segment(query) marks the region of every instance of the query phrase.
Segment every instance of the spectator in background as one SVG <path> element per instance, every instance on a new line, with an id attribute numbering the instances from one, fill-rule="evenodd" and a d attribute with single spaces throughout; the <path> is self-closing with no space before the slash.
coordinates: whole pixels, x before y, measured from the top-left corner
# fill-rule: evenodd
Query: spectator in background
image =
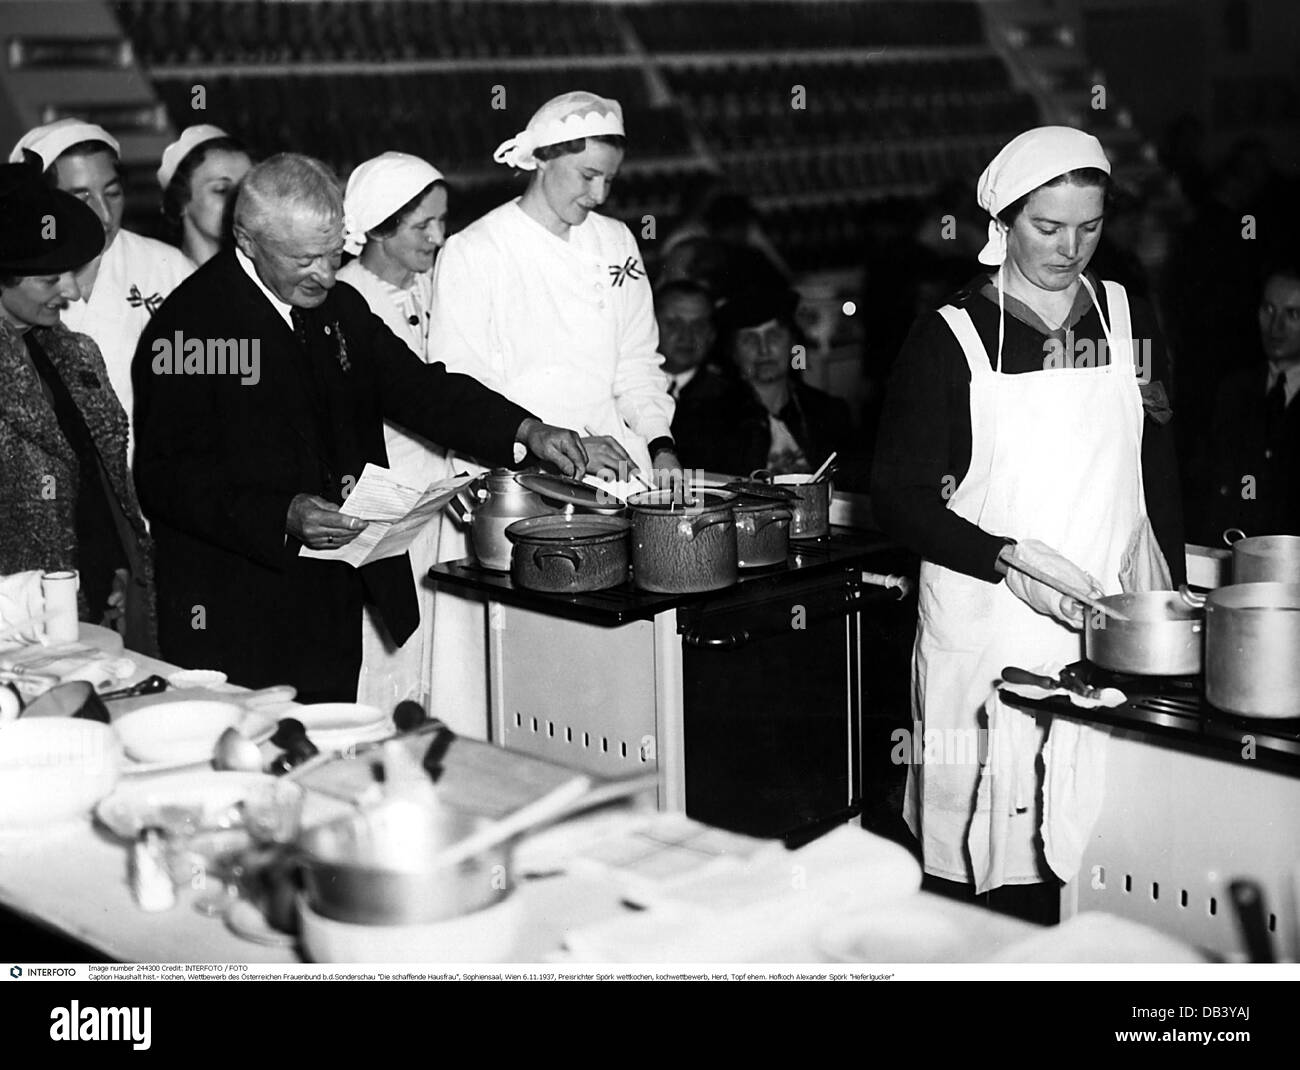
<path id="1" fill-rule="evenodd" d="M 91 623 L 118 624 L 130 649 L 148 654 L 156 651 L 149 540 L 126 462 L 127 419 L 109 385 L 104 363 L 93 340 L 62 325 L 59 315 L 78 294 L 74 273 L 101 253 L 105 233 L 94 213 L 72 196 L 47 187 L 36 167 L 20 164 L 0 167 L 0 395 L 0 575 L 31 570 L 79 570 L 79 617 Z"/>
<path id="2" fill-rule="evenodd" d="M 736 420 L 736 464 L 741 475 L 763 468 L 775 474 L 811 473 L 834 451 L 839 453 L 840 484 L 851 489 L 862 482 L 849 453 L 856 442 L 847 403 L 803 382 L 795 347 L 803 342 L 794 316 L 799 296 L 788 289 L 752 293 L 733 298 L 720 309 L 724 347 L 741 382 Z"/>
<path id="3" fill-rule="evenodd" d="M 709 364 L 717 338 L 711 294 L 699 284 L 684 279 L 662 286 L 654 296 L 663 366 L 670 379 L 669 394 L 677 401 L 671 431 L 682 463 L 687 467 L 734 474 L 737 470 L 735 431 L 740 394 L 734 378 L 724 376 Z"/>
<path id="4" fill-rule="evenodd" d="M 658 279 L 659 284 L 690 279 L 704 286 L 721 302 L 741 294 L 782 289 L 788 286 L 789 271 L 765 233 L 760 215 L 748 199 L 736 194 L 720 194 L 712 198 L 700 222 L 683 229 L 687 236 L 672 235 L 665 244 Z"/>
<path id="5" fill-rule="evenodd" d="M 104 253 L 81 269 L 76 279 L 82 299 L 73 300 L 61 317 L 69 329 L 90 336 L 100 349 L 111 385 L 128 417 L 128 460 L 133 454 L 134 429 L 133 396 L 130 368 L 138 338 L 161 303 L 195 268 L 177 248 L 122 228 L 125 203 L 125 192 L 119 165 L 120 145 L 104 128 L 75 119 L 64 119 L 29 130 L 14 147 L 9 162 L 36 161 L 50 186 L 69 193 L 86 203 L 99 219 L 105 236 Z"/>
<path id="6" fill-rule="evenodd" d="M 228 208 L 233 202 L 233 191 L 252 165 L 252 159 L 241 143 L 216 126 L 201 124 L 186 128 L 177 140 L 164 149 L 157 177 L 162 194 L 162 214 L 177 233 L 181 250 L 197 267 L 203 265 L 231 240 Z"/>
<path id="7" fill-rule="evenodd" d="M 1217 545 L 1225 528 L 1238 527 L 1249 535 L 1300 534 L 1300 401 L 1295 400 L 1300 390 L 1300 260 L 1280 261 L 1266 271 L 1257 313 L 1259 345 L 1266 360 L 1228 374 L 1218 390 L 1206 456 L 1197 469 L 1208 474 L 1210 484 L 1204 488 L 1201 508 L 1193 510 L 1197 525 L 1193 535 L 1206 545 Z"/>

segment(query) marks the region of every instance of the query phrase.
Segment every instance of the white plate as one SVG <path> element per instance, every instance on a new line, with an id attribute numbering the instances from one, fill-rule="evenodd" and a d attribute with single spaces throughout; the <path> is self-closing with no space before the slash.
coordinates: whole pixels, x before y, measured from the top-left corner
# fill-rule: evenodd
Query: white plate
<path id="1" fill-rule="evenodd" d="M 168 772 L 176 770 L 211 765 L 212 756 L 173 761 L 157 762 L 138 762 L 127 755 L 123 763 L 122 776 L 135 776 Z M 260 744 L 268 740 L 276 731 L 276 721 L 259 711 L 246 711 L 237 725 L 241 732 L 255 744 Z"/>
<path id="2" fill-rule="evenodd" d="M 277 783 L 277 778 L 264 773 L 196 771 L 121 784 L 95 807 L 96 816 L 105 827 L 124 839 L 133 839 L 144 824 L 157 821 L 159 808 L 169 806 L 202 812 L 200 820 L 210 822 L 223 812 L 241 801 L 262 785 Z"/>
<path id="3" fill-rule="evenodd" d="M 168 675 L 167 680 L 170 686 L 177 689 L 216 687 L 226 684 L 228 678 L 226 674 L 218 670 L 204 669 L 182 669 Z"/>
<path id="4" fill-rule="evenodd" d="M 302 723 L 309 737 L 317 746 L 330 749 L 346 746 L 350 743 L 369 741 L 391 734 L 394 730 L 390 717 L 375 706 L 356 703 L 321 703 L 300 706 L 296 709 L 280 711 L 278 717 L 293 717 Z"/>

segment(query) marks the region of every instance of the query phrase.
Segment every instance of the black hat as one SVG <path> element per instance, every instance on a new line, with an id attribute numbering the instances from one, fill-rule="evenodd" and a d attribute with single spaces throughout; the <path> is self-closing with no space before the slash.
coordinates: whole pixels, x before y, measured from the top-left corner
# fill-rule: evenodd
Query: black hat
<path id="1" fill-rule="evenodd" d="M 38 169 L 26 163 L 0 165 L 0 273 L 19 276 L 48 275 L 76 269 L 98 256 L 103 249 L 105 234 L 101 221 L 89 207 L 72 195 L 49 187 Z"/>
<path id="2" fill-rule="evenodd" d="M 722 304 L 717 313 L 719 325 L 724 334 L 731 334 L 747 328 L 757 327 L 772 320 L 777 320 L 793 327 L 799 295 L 785 287 L 747 290 L 735 294 Z"/>

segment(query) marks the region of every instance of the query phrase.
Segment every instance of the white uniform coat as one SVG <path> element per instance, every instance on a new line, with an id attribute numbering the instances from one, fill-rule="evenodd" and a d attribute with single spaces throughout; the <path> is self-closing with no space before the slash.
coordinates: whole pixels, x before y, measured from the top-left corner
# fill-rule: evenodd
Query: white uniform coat
<path id="1" fill-rule="evenodd" d="M 110 382 L 127 415 L 129 426 L 128 462 L 133 458 L 134 422 L 131 364 L 138 340 L 150 318 L 165 299 L 196 267 L 178 248 L 121 228 L 107 251 L 77 277 L 83 288 L 90 287 L 89 297 L 73 303 L 60 315 L 68 329 L 91 336 L 101 351 Z"/>

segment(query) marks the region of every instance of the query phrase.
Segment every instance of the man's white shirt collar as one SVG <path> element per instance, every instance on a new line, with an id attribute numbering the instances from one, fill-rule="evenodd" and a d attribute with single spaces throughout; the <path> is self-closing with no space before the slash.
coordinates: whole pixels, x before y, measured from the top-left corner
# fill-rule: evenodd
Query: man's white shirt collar
<path id="1" fill-rule="evenodd" d="M 1272 390 L 1279 375 L 1285 375 L 1284 393 L 1286 404 L 1290 404 L 1300 390 L 1300 372 L 1295 364 L 1270 363 L 1266 387 L 1266 394 Z"/>
<path id="2" fill-rule="evenodd" d="M 681 373 L 671 374 L 671 378 L 674 386 L 674 393 L 680 393 L 685 387 L 696 375 L 699 369 L 698 366 Z"/>
<path id="3" fill-rule="evenodd" d="M 236 258 L 241 267 L 275 309 L 288 326 L 293 329 L 291 314 L 292 307 L 275 296 L 263 282 L 258 275 L 253 261 L 243 253 L 241 249 L 235 248 Z"/>

